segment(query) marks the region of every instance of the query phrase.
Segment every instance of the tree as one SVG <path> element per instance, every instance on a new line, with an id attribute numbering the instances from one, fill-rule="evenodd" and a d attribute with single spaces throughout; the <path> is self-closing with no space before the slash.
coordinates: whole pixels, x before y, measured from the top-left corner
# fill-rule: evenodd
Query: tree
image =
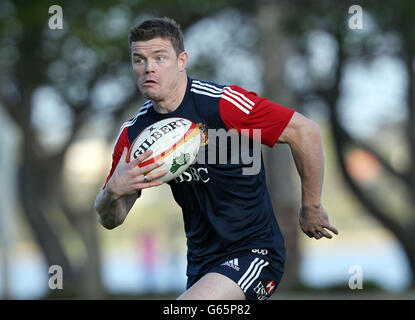
<path id="1" fill-rule="evenodd" d="M 100 276 L 98 242 L 96 230 L 96 219 L 89 206 L 74 208 L 74 202 L 65 191 L 62 176 L 65 155 L 70 145 L 76 141 L 79 131 L 91 121 L 89 112 L 93 103 L 91 92 L 105 77 L 112 77 L 123 64 L 122 44 L 124 39 L 108 39 L 98 29 L 86 31 L 88 7 L 82 2 L 77 3 L 73 2 L 64 7 L 64 28 L 60 30 L 49 30 L 48 25 L 49 15 L 47 6 L 17 1 L 12 3 L 4 1 L 3 6 L 9 10 L 9 16 L 3 17 L 0 29 L 3 45 L 2 55 L 1 98 L 2 104 L 22 133 L 21 153 L 22 157 L 19 166 L 19 188 L 22 210 L 49 265 L 58 265 L 63 268 L 66 294 L 79 294 L 83 297 L 101 297 L 103 293 Z M 60 97 L 67 109 L 65 114 L 69 114 L 69 128 L 67 137 L 52 149 L 44 143 L 46 137 L 57 134 L 61 127 L 46 129 L 34 121 L 35 113 L 33 100 L 41 88 L 47 88 Z M 79 239 L 87 257 L 86 263 L 76 269 L 70 258 L 61 236 L 69 231 L 59 228 L 58 220 L 65 218 L 71 224 L 73 236 Z M 119 115 L 124 107 L 134 100 L 133 92 L 129 91 L 113 114 Z M 110 8 L 107 1 L 92 9 L 90 15 L 99 14 Z M 90 47 L 96 51 L 91 55 Z"/>
<path id="2" fill-rule="evenodd" d="M 390 4 L 371 1 L 363 3 L 363 30 L 351 30 L 348 22 L 353 16 L 348 12 L 353 2 L 346 2 L 341 5 L 328 1 L 322 1 L 310 3 L 285 3 L 285 16 L 284 23 L 285 29 L 296 43 L 296 54 L 305 66 L 303 71 L 307 76 L 307 83 L 296 87 L 297 98 L 304 103 L 311 99 L 318 99 L 327 106 L 331 128 L 335 141 L 335 148 L 339 165 L 344 179 L 356 198 L 367 210 L 375 218 L 399 240 L 406 254 L 412 273 L 411 287 L 415 288 L 415 244 L 414 240 L 415 228 L 415 201 L 413 196 L 415 192 L 415 132 L 413 124 L 415 119 L 414 78 L 414 69 L 415 35 L 412 23 L 415 12 L 414 2 L 402 0 L 393 3 L 393 10 Z M 410 160 L 407 167 L 395 168 L 387 158 L 392 148 L 381 148 L 381 144 L 368 141 L 354 135 L 346 128 L 341 109 L 342 82 L 351 63 L 358 61 L 364 63 L 373 62 L 380 55 L 385 55 L 401 61 L 405 67 L 407 75 L 406 105 L 408 116 L 405 126 L 405 143 Z M 347 166 L 347 158 L 349 151 L 355 149 L 363 149 L 374 157 L 381 166 L 384 173 L 373 187 L 365 186 L 353 176 Z M 306 36 L 313 31 L 318 31 L 326 35 L 332 43 L 331 47 L 335 53 L 333 59 L 330 70 L 323 74 L 316 73 L 311 64 L 311 52 L 307 49 Z M 406 213 L 388 204 L 392 196 L 399 197 L 400 201 L 405 201 L 409 208 Z M 297 13 L 300 9 L 308 13 L 299 19 Z M 394 188 L 386 186 L 388 179 L 392 179 Z M 376 187 L 383 186 L 383 192 L 376 192 Z M 405 193 L 399 194 L 400 188 L 404 189 Z"/>

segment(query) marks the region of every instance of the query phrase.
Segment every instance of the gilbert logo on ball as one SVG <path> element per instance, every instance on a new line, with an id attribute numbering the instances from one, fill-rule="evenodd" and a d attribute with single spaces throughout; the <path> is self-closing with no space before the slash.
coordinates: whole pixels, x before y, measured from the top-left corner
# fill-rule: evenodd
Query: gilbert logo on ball
<path id="1" fill-rule="evenodd" d="M 128 157 L 130 161 L 136 159 L 142 154 L 148 150 L 153 150 L 152 157 L 139 164 L 140 168 L 158 160 L 164 160 L 164 164 L 156 169 L 152 170 L 153 173 L 162 170 L 168 170 L 167 174 L 157 180 L 167 182 L 177 177 L 189 167 L 196 157 L 201 143 L 201 138 L 199 126 L 188 119 L 176 117 L 177 118 L 169 118 L 156 122 L 142 131 L 135 139 L 130 148 Z"/>

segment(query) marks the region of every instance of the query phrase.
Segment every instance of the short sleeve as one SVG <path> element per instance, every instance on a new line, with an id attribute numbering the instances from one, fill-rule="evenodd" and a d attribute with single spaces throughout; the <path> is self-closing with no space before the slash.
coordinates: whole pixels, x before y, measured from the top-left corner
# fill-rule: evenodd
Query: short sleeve
<path id="1" fill-rule="evenodd" d="M 113 152 L 112 157 L 112 165 L 104 186 L 105 187 L 108 182 L 112 176 L 112 175 L 115 170 L 116 166 L 117 166 L 123 152 L 124 147 L 130 148 L 130 144 L 127 131 L 128 127 L 122 127 L 115 143 Z"/>
<path id="2" fill-rule="evenodd" d="M 295 110 L 282 106 L 267 99 L 259 96 L 254 92 L 249 92 L 237 86 L 224 87 L 224 89 L 219 100 L 219 110 L 221 118 L 228 130 L 233 128 L 241 132 L 242 129 L 249 129 L 250 138 L 252 138 L 253 129 L 261 129 L 261 142 L 271 147 L 275 144 L 294 114 Z"/>

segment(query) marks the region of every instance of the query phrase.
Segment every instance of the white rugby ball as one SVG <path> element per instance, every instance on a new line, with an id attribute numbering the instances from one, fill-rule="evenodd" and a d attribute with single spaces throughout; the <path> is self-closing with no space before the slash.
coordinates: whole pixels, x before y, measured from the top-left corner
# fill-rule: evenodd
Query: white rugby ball
<path id="1" fill-rule="evenodd" d="M 157 122 L 144 129 L 136 138 L 130 147 L 128 160 L 132 161 L 136 159 L 147 150 L 153 150 L 152 156 L 139 164 L 139 168 L 161 159 L 164 160 L 164 164 L 150 172 L 156 172 L 162 170 L 168 170 L 167 174 L 155 180 L 160 180 L 167 182 L 177 177 L 189 167 L 196 157 L 201 143 L 201 139 L 199 126 L 187 119 L 178 117 L 164 119 Z"/>

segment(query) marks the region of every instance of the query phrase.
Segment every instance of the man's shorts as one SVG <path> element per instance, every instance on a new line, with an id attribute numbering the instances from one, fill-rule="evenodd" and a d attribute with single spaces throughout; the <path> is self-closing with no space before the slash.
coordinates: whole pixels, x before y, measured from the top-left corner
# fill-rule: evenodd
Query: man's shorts
<path id="1" fill-rule="evenodd" d="M 239 252 L 220 259 L 215 262 L 205 274 L 212 272 L 220 273 L 237 283 L 244 293 L 247 300 L 264 300 L 269 298 L 275 291 L 282 277 L 284 268 L 283 264 L 272 258 L 267 249 L 253 249 L 245 251 Z M 197 276 L 188 276 L 187 288 L 189 288 L 200 279 L 203 275 Z"/>

